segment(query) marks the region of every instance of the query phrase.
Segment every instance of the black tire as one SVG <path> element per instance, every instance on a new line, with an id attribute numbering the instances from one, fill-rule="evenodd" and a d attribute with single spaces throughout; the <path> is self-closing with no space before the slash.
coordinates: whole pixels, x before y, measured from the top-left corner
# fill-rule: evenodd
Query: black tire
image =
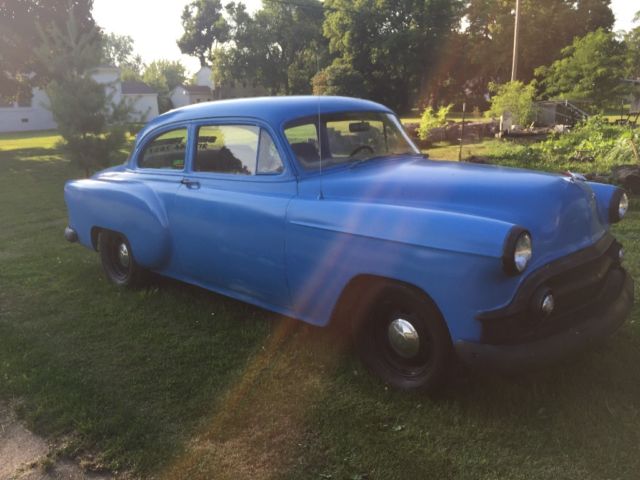
<path id="1" fill-rule="evenodd" d="M 434 391 L 441 385 L 451 364 L 452 354 L 452 346 L 450 336 L 443 318 L 436 306 L 427 296 L 416 290 L 400 284 L 387 283 L 377 286 L 372 294 L 370 303 L 361 310 L 354 332 L 354 344 L 362 361 L 369 371 L 381 378 L 383 382 L 397 389 L 406 390 Z"/>
<path id="2" fill-rule="evenodd" d="M 135 287 L 142 284 L 145 276 L 145 271 L 135 261 L 130 244 L 124 235 L 110 231 L 103 231 L 99 233 L 98 244 L 99 253 L 103 269 L 109 281 L 120 287 Z"/>

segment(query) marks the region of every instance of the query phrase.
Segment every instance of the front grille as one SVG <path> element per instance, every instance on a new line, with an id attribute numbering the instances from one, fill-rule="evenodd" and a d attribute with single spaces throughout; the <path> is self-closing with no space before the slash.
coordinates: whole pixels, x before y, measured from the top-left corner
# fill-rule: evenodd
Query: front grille
<path id="1" fill-rule="evenodd" d="M 612 237 L 608 237 L 608 242 L 603 242 L 546 266 L 539 272 L 534 272 L 522 286 L 511 305 L 501 310 L 483 313 L 477 318 L 483 323 L 482 342 L 492 344 L 516 344 L 543 338 L 567 329 L 592 315 L 596 307 L 608 300 L 602 298 L 605 281 L 612 270 L 619 267 L 618 253 L 620 246 Z M 555 308 L 552 314 L 544 318 L 532 304 L 533 294 L 541 288 L 548 288 L 553 292 L 555 300 Z"/>

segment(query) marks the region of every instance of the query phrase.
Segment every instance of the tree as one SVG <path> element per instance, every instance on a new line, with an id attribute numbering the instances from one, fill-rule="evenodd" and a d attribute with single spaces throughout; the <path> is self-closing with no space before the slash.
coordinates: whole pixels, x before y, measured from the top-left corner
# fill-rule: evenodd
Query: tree
<path id="1" fill-rule="evenodd" d="M 492 94 L 490 109 L 485 114 L 490 117 L 500 117 L 506 112 L 511 113 L 513 120 L 515 124 L 523 125 L 527 124 L 533 120 L 534 110 L 535 87 L 531 84 L 527 85 L 519 81 L 515 81 L 502 84 L 490 83 L 489 88 Z"/>
<path id="2" fill-rule="evenodd" d="M 627 47 L 628 56 L 627 61 L 627 77 L 634 78 L 640 78 L 640 25 L 634 28 L 625 35 L 624 40 Z M 638 23 L 640 20 L 640 11 L 638 11 L 635 16 L 634 21 Z"/>
<path id="3" fill-rule="evenodd" d="M 610 0 L 521 0 L 520 14 L 519 57 L 517 79 L 527 83 L 533 79 L 535 68 L 550 64 L 562 56 L 562 49 L 570 45 L 575 37 L 581 37 L 598 28 L 610 31 L 614 23 L 614 17 L 610 7 Z M 504 83 L 510 80 L 514 27 L 514 0 L 468 0 L 465 16 L 467 24 L 463 48 L 459 51 L 463 61 L 459 64 L 462 69 L 456 72 L 455 77 L 462 88 L 471 90 L 475 96 L 480 97 L 486 93 L 488 82 Z"/>
<path id="4" fill-rule="evenodd" d="M 213 51 L 221 44 L 225 43 L 229 37 L 229 25 L 223 14 L 223 8 L 220 0 L 195 0 L 184 7 L 181 19 L 184 32 L 182 36 L 177 42 L 180 49 L 184 54 L 195 56 L 200 60 L 201 65 L 205 66 Z"/>
<path id="5" fill-rule="evenodd" d="M 316 95 L 338 95 L 358 97 L 362 95 L 362 88 L 364 81 L 362 74 L 354 69 L 352 65 L 346 62 L 342 59 L 336 59 L 330 66 L 317 73 L 313 78 L 313 93 Z"/>
<path id="6" fill-rule="evenodd" d="M 546 97 L 560 97 L 572 100 L 587 100 L 593 103 L 596 108 L 602 109 L 619 95 L 622 87 L 619 80 L 625 76 L 626 49 L 624 43 L 617 39 L 615 34 L 599 29 L 580 38 L 576 38 L 571 46 L 565 48 L 562 52 L 562 58 L 554 62 L 551 66 L 539 68 L 536 72 L 541 79 L 541 83 Z"/>
<path id="7" fill-rule="evenodd" d="M 264 0 L 262 8 L 252 17 L 246 10 L 243 4 L 231 4 L 226 8 L 230 19 L 232 43 L 214 52 L 214 65 L 217 78 L 224 83 L 233 83 L 241 78 L 244 82 L 265 87 L 273 94 L 308 93 L 311 89 L 311 79 L 318 69 L 318 64 L 326 62 L 326 42 L 322 35 L 322 25 L 323 13 L 322 4 L 317 0 L 303 0 L 287 3 L 276 0 Z"/>
<path id="8" fill-rule="evenodd" d="M 102 53 L 102 61 L 107 64 L 119 67 L 121 72 L 121 78 L 124 80 L 141 80 L 142 60 L 140 56 L 134 53 L 134 46 L 132 37 L 125 35 L 119 35 L 112 33 L 102 35 L 103 52 Z"/>
<path id="9" fill-rule="evenodd" d="M 64 28 L 52 24 L 41 32 L 42 40 L 41 47 L 34 53 L 42 68 L 51 80 L 46 89 L 50 102 L 50 108 L 63 140 L 61 147 L 73 163 L 84 170 L 86 175 L 94 168 L 107 166 L 120 156 L 120 152 L 126 141 L 126 121 L 131 110 L 124 102 L 114 105 L 104 87 L 92 79 L 91 74 L 100 61 L 102 48 L 99 31 L 96 27 L 83 32 L 72 8 Z"/>
<path id="10" fill-rule="evenodd" d="M 380 101 L 400 111 L 405 111 L 421 92 L 426 90 L 430 76 L 435 73 L 431 68 L 436 62 L 444 46 L 459 24 L 462 12 L 462 1 L 428 0 L 325 0 L 326 12 L 324 26 L 324 34 L 329 40 L 330 51 L 354 68 L 364 79 L 360 95 Z"/>
<path id="11" fill-rule="evenodd" d="M 155 89 L 158 93 L 158 97 L 159 109 L 161 113 L 173 108 L 170 98 L 170 93 L 175 87 L 184 83 L 186 79 L 185 68 L 179 61 L 159 60 L 152 62 L 146 66 L 143 76 L 143 81 Z"/>
<path id="12" fill-rule="evenodd" d="M 20 100 L 20 95 L 30 95 L 32 86 L 41 86 L 47 83 L 46 72 L 42 71 L 36 59 L 35 51 L 42 43 L 42 39 L 39 33 L 39 28 L 47 28 L 51 26 L 64 27 L 70 11 L 73 11 L 80 32 L 86 32 L 94 28 L 95 24 L 91 14 L 92 0 L 4 0 L 0 5 L 0 103 Z"/>

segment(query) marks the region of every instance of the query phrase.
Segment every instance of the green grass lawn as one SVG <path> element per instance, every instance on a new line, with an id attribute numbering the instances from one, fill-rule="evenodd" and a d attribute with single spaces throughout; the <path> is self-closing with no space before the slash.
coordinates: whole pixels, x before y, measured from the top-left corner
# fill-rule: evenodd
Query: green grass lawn
<path id="1" fill-rule="evenodd" d="M 602 347 L 549 370 L 510 379 L 461 372 L 437 397 L 391 392 L 362 370 L 336 331 L 316 329 L 175 281 L 159 281 L 147 290 L 121 291 L 105 282 L 96 253 L 66 242 L 61 235 L 67 219 L 62 195 L 64 181 L 81 175 L 54 150 L 54 134 L 0 136 L 0 398 L 16 404 L 20 415 L 32 429 L 53 439 L 67 438 L 64 453 L 71 455 L 93 454 L 97 464 L 159 478 L 408 479 L 637 479 L 640 471 L 640 309 L 636 307 L 630 321 Z M 631 215 L 614 230 L 627 249 L 627 266 L 637 279 L 640 273 L 640 202 L 633 200 Z"/>

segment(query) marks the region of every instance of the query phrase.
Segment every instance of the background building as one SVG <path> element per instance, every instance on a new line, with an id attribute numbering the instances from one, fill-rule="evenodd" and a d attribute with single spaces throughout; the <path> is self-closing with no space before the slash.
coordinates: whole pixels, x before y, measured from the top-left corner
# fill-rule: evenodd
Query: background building
<path id="1" fill-rule="evenodd" d="M 112 66 L 100 66 L 95 71 L 92 76 L 95 81 L 104 85 L 107 93 L 115 105 L 123 99 L 132 106 L 131 122 L 144 122 L 158 116 L 158 94 L 153 89 L 143 82 L 121 82 L 119 69 Z M 49 99 L 45 91 L 39 88 L 33 88 L 30 102 L 16 103 L 12 105 L 0 106 L 0 132 L 30 131 L 56 129 L 57 125 L 49 108 Z"/>

